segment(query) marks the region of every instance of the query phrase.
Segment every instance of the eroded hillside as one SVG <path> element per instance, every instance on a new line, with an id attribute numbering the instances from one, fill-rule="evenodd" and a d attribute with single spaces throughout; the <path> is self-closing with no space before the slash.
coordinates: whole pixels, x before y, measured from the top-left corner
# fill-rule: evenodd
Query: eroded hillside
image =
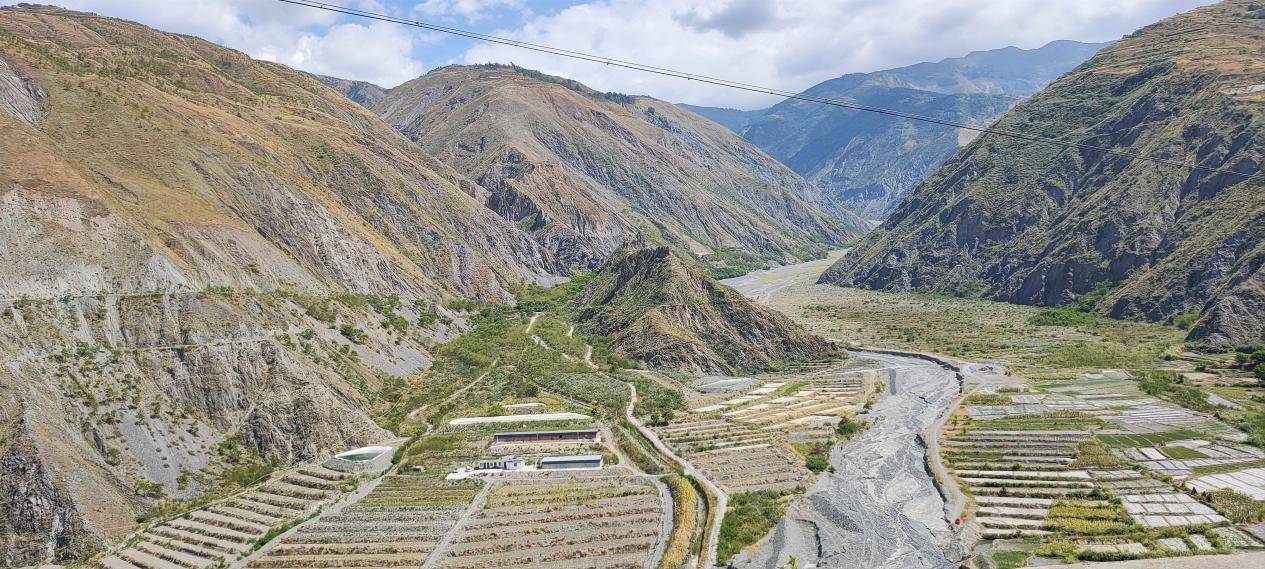
<path id="1" fill-rule="evenodd" d="M 528 283 L 553 281 L 566 270 L 547 250 L 461 189 L 475 184 L 433 158 L 367 111 L 304 74 L 193 38 L 159 32 L 125 21 L 41 6 L 0 9 L 0 280 L 0 402 L 8 412 L 0 436 L 0 533 L 5 539 L 0 565 L 72 560 L 124 535 L 169 498 L 192 498 L 236 477 L 392 437 L 373 420 L 380 389 L 430 364 L 432 347 L 460 330 L 462 317 L 441 307 L 440 298 L 512 299 L 510 290 Z"/>

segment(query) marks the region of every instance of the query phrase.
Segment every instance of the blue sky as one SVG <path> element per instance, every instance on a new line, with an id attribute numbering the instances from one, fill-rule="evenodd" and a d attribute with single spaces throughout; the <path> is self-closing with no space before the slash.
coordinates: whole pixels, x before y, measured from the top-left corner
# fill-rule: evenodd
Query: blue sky
<path id="1" fill-rule="evenodd" d="M 1031 49 L 1060 38 L 1096 42 L 1116 39 L 1146 24 L 1207 3 L 1212 0 L 328 0 L 336 4 L 564 48 L 788 90 L 799 90 L 845 73 L 874 71 L 1012 45 Z M 487 44 L 384 22 L 374 22 L 269 0 L 48 0 L 66 7 L 134 20 L 162 30 L 196 35 L 265 59 L 312 72 L 368 81 L 391 87 L 448 63 L 510 62 L 575 79 L 600 90 L 650 95 L 670 101 L 754 109 L 777 102 L 775 98 Z"/>

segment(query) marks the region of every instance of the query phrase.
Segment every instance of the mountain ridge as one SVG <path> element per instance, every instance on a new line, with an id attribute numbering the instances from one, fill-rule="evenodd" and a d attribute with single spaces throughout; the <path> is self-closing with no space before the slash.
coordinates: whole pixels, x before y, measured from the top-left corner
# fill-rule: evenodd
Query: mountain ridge
<path id="1" fill-rule="evenodd" d="M 897 290 L 920 289 L 985 295 L 999 300 L 1049 306 L 1087 301 L 1096 311 L 1118 317 L 1168 321 L 1195 320 L 1189 339 L 1220 349 L 1260 342 L 1265 331 L 1264 307 L 1265 209 L 1259 182 L 1232 175 L 1184 169 L 1122 156 L 987 136 L 969 145 L 922 184 L 896 212 L 822 277 L 823 282 Z M 1265 46 L 1265 22 L 1251 16 L 1248 2 L 1231 1 L 1197 9 L 1147 26 L 1112 45 L 1003 117 L 997 126 L 1244 173 L 1258 172 L 1262 160 L 1262 94 L 1250 86 L 1265 83 L 1265 66 L 1249 55 Z"/>
<path id="2" fill-rule="evenodd" d="M 618 246 L 639 235 L 667 245 L 716 269 L 741 270 L 820 257 L 830 245 L 852 241 L 868 225 L 780 164 L 723 128 L 653 98 L 596 92 L 579 83 L 510 65 L 445 66 L 391 90 L 373 110 L 432 154 L 479 183 L 473 195 L 578 267 L 594 267 Z"/>
<path id="3" fill-rule="evenodd" d="M 977 134 L 973 131 L 889 117 L 789 98 L 761 111 L 737 111 L 690 106 L 684 107 L 729 127 L 762 149 L 858 213 L 873 219 L 883 219 L 917 184 Z M 896 110 L 984 128 L 1021 99 L 1078 64 L 1104 45 L 1060 40 L 1029 50 L 1012 47 L 972 52 L 965 56 L 866 73 L 853 73 L 818 83 L 801 94 Z"/>

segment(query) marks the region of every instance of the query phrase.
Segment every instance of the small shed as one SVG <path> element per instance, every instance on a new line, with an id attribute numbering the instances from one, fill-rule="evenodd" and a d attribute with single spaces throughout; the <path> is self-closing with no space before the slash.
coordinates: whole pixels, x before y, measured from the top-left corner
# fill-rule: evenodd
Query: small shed
<path id="1" fill-rule="evenodd" d="M 524 468 L 525 462 L 524 457 L 514 456 L 506 456 L 496 459 L 487 459 L 476 461 L 475 470 L 518 470 Z"/>
<path id="2" fill-rule="evenodd" d="M 555 456 L 542 458 L 539 466 L 541 470 L 563 469 L 572 469 L 601 468 L 604 464 L 604 458 L 600 455 L 573 455 L 571 456 Z"/>

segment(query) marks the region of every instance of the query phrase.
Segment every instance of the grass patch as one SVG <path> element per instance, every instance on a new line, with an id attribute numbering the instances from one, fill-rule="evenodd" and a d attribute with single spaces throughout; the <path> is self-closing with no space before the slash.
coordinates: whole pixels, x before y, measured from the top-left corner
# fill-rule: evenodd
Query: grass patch
<path id="1" fill-rule="evenodd" d="M 731 496 L 720 530 L 716 563 L 722 565 L 726 563 L 743 548 L 755 543 L 770 531 L 785 512 L 786 506 L 783 498 L 793 492 L 764 491 L 740 493 Z"/>
<path id="2" fill-rule="evenodd" d="M 997 569 L 1016 569 L 1024 566 L 1030 556 L 1030 553 L 1019 551 L 994 551 L 989 554 L 993 565 Z"/>
<path id="3" fill-rule="evenodd" d="M 1170 446 L 1168 447 L 1161 447 L 1159 450 L 1171 459 L 1198 459 L 1207 458 L 1207 455 L 1195 449 L 1179 446 Z"/>

